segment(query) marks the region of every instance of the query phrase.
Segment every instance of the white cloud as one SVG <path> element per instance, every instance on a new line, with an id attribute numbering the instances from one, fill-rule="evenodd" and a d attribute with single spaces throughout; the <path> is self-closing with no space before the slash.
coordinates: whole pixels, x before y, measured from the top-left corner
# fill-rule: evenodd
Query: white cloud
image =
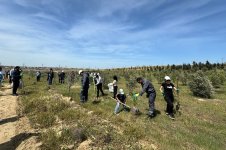
<path id="1" fill-rule="evenodd" d="M 112 1 L 108 0 L 101 0 L 100 3 L 101 8 L 98 13 L 98 16 L 102 17 L 106 16 L 110 16 L 111 15 L 115 12 L 123 10 L 124 11 L 130 11 L 134 9 L 138 8 L 146 4 L 147 4 L 148 0 L 139 0 L 141 1 L 133 0 L 116 0 Z"/>

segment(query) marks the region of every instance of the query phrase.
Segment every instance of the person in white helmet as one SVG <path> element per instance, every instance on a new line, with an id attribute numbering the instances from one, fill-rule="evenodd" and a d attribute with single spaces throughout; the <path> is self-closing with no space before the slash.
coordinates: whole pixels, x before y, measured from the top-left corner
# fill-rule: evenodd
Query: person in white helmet
<path id="1" fill-rule="evenodd" d="M 80 102 L 82 102 L 83 103 L 88 101 L 88 97 L 89 83 L 90 85 L 89 78 L 89 74 L 87 72 L 83 72 L 83 70 L 79 70 L 79 75 L 83 77 L 82 78 L 81 80 L 82 86 L 80 96 Z"/>
<path id="2" fill-rule="evenodd" d="M 175 84 L 171 83 L 171 80 L 169 76 L 165 76 L 165 82 L 163 82 L 160 88 L 161 93 L 162 93 L 167 104 L 166 109 L 166 115 L 168 115 L 170 119 L 175 119 L 173 110 L 174 108 L 173 101 L 174 103 L 174 98 L 173 91 L 175 90 L 179 91 L 178 90 L 174 85 Z"/>
<path id="3" fill-rule="evenodd" d="M 120 103 L 121 103 L 125 104 L 126 102 L 126 96 L 123 90 L 124 89 L 120 89 L 118 94 L 116 95 L 117 105 L 116 103 L 114 114 L 118 114 L 120 111 L 119 112 L 120 107 Z M 123 105 L 123 109 L 126 109 L 126 106 Z"/>

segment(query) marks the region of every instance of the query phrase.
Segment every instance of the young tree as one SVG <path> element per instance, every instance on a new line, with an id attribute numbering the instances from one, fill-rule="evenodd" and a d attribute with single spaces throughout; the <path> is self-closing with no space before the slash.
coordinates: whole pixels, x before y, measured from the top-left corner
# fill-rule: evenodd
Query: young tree
<path id="1" fill-rule="evenodd" d="M 210 81 L 207 76 L 206 77 L 202 71 L 199 71 L 193 75 L 192 78 L 192 79 L 189 84 L 190 90 L 192 91 L 193 95 L 206 98 L 210 98 L 213 94 L 214 92 L 213 87 Z"/>
<path id="2" fill-rule="evenodd" d="M 224 85 L 225 78 L 226 80 L 225 74 L 223 70 L 212 70 L 210 73 L 209 77 L 211 82 L 212 82 L 212 85 L 216 88 L 220 88 L 221 85 Z"/>
<path id="3" fill-rule="evenodd" d="M 75 80 L 76 76 L 74 71 L 70 72 L 70 73 L 68 77 L 68 89 L 70 93 L 71 87 L 75 82 Z"/>

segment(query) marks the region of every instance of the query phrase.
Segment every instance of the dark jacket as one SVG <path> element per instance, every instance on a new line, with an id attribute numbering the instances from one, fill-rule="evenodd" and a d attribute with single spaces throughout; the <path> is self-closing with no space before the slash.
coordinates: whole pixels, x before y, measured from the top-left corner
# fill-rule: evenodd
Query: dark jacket
<path id="1" fill-rule="evenodd" d="M 12 73 L 12 81 L 15 82 L 19 82 L 19 81 L 21 78 L 20 72 L 21 73 L 19 70 L 15 69 Z"/>
<path id="2" fill-rule="evenodd" d="M 154 87 L 150 81 L 146 79 L 142 79 L 142 84 L 141 82 L 142 87 L 142 91 L 140 93 L 141 97 L 145 92 L 148 94 L 156 92 L 155 91 Z"/>
<path id="3" fill-rule="evenodd" d="M 59 76 L 62 80 L 63 79 L 65 78 L 65 73 L 63 72 L 61 72 Z"/>
<path id="4" fill-rule="evenodd" d="M 83 73 L 81 81 L 83 90 L 85 88 L 89 88 L 89 83 L 90 85 L 89 78 L 89 74 L 87 73 Z"/>
<path id="5" fill-rule="evenodd" d="M 55 78 L 54 77 L 54 72 L 48 72 L 47 80 Z"/>

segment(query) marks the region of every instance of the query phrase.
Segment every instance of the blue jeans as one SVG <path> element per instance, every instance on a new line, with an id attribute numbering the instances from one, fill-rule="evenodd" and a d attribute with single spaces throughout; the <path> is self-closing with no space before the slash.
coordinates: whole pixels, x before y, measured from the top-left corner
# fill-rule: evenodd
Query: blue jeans
<path id="1" fill-rule="evenodd" d="M 86 87 L 86 88 L 81 89 L 80 96 L 80 102 L 84 102 L 88 101 L 88 89 L 90 89 Z"/>
<path id="2" fill-rule="evenodd" d="M 52 80 L 54 79 L 49 78 L 48 81 L 48 85 L 52 85 Z"/>
<path id="3" fill-rule="evenodd" d="M 120 103 L 118 101 L 115 107 L 114 113 L 119 113 L 120 105 Z M 124 108 L 125 108 L 124 104 L 123 107 Z"/>

